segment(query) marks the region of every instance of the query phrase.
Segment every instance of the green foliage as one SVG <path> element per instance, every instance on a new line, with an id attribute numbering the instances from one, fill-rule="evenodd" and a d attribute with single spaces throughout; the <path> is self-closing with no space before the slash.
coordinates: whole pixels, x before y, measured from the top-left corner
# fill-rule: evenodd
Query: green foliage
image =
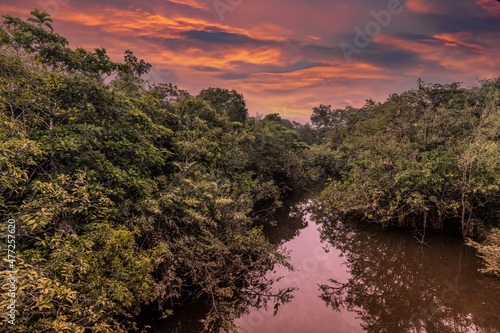
<path id="1" fill-rule="evenodd" d="M 489 225 L 497 225 L 500 212 L 500 96 L 500 79 L 481 81 L 480 86 L 464 90 L 456 83 L 448 85 L 428 84 L 419 81 L 419 88 L 397 95 L 393 95 L 383 104 L 368 103 L 361 109 L 348 108 L 335 113 L 329 107 L 321 106 L 314 111 L 312 118 L 318 127 L 329 129 L 327 146 L 336 154 L 329 165 L 338 165 L 337 174 L 322 194 L 322 200 L 330 210 L 338 213 L 359 215 L 368 221 L 405 226 L 441 229 L 446 225 L 457 225 L 464 235 L 474 235 Z M 334 114 L 341 114 L 343 119 L 338 121 Z"/>
<path id="2" fill-rule="evenodd" d="M 60 332 L 84 332 L 90 330 L 97 332 L 126 332 L 135 325 L 130 320 L 133 314 L 132 310 L 148 297 L 151 280 L 151 259 L 146 251 L 138 251 L 134 241 L 134 234 L 122 228 L 114 229 L 106 225 L 88 225 L 86 232 L 77 235 L 41 237 L 32 249 L 25 249 L 19 266 L 17 304 L 19 311 L 13 332 L 27 332 L 43 330 L 52 330 Z"/>
<path id="3" fill-rule="evenodd" d="M 154 304 L 167 316 L 175 312 L 179 301 L 206 301 L 211 309 L 204 321 L 206 331 L 220 329 L 235 330 L 233 320 L 250 305 L 259 305 L 251 298 L 257 293 L 274 294 L 264 275 L 277 264 L 288 265 L 280 250 L 266 241 L 261 230 L 253 226 L 255 205 L 266 202 L 266 207 L 276 207 L 287 190 L 304 186 L 307 177 L 304 162 L 306 146 L 294 131 L 268 120 L 249 119 L 243 96 L 232 89 L 208 88 L 195 97 L 171 84 L 150 85 L 141 78 L 152 66 L 126 50 L 124 63 L 112 63 L 103 48 L 90 51 L 69 48 L 67 40 L 53 31 L 48 14 L 35 10 L 27 22 L 7 15 L 0 31 L 0 206 L 4 216 L 16 218 L 19 260 L 19 312 L 13 332 L 125 332 L 136 327 L 135 318 L 146 304 Z M 3 262 L 1 279 L 6 278 L 7 265 Z M 7 301 L 2 294 L 0 307 Z"/>
<path id="4" fill-rule="evenodd" d="M 468 238 L 468 245 L 475 247 L 485 262 L 485 268 L 480 269 L 481 272 L 494 275 L 500 278 L 500 229 L 493 228 L 488 234 L 485 240 L 481 244 Z"/>
<path id="5" fill-rule="evenodd" d="M 261 121 L 257 121 L 250 119 L 248 124 L 251 133 L 245 141 L 244 150 L 251 158 L 249 161 L 249 167 L 257 175 L 264 180 L 274 180 L 277 185 L 285 189 L 299 189 L 305 185 L 306 176 L 306 172 L 304 164 L 305 156 L 305 152 L 308 148 L 308 145 L 301 141 L 297 133 L 282 126 L 269 119 L 265 119 Z"/>
<path id="6" fill-rule="evenodd" d="M 343 213 L 362 213 L 367 219 L 386 224 L 395 223 L 402 225 L 423 223 L 423 227 L 443 228 L 443 220 L 459 220 L 463 235 L 472 234 L 483 224 L 493 218 L 492 211 L 497 210 L 500 197 L 498 189 L 500 176 L 499 145 L 498 81 L 484 81 L 482 86 L 468 90 L 460 89 L 457 84 L 445 85 L 429 85 L 421 82 L 418 89 L 392 96 L 386 103 L 377 105 L 372 104 L 358 110 L 363 115 L 371 108 L 372 116 L 349 116 L 357 120 L 351 126 L 347 120 L 344 127 L 336 132 L 348 131 L 337 149 L 346 151 L 348 164 L 341 180 L 333 181 L 323 194 L 323 199 L 333 209 Z"/>
<path id="7" fill-rule="evenodd" d="M 20 128 L 18 123 L 9 119 L 3 113 L 0 119 L 2 131 L 0 133 L 0 139 L 2 143 L 0 147 L 0 208 L 5 209 L 12 204 L 11 200 L 25 191 L 30 175 L 30 171 L 36 164 L 36 158 L 44 154 L 40 146 L 37 142 L 28 139 L 26 133 Z"/>
<path id="8" fill-rule="evenodd" d="M 240 94 L 234 90 L 230 90 L 221 88 L 209 88 L 202 90 L 198 96 L 210 102 L 215 109 L 220 113 L 225 113 L 229 118 L 232 121 L 244 123 L 248 117 L 248 111 L 242 94 Z"/>
<path id="9" fill-rule="evenodd" d="M 322 145 L 313 145 L 307 153 L 306 164 L 306 169 L 308 170 L 309 176 L 316 181 L 320 181 L 323 183 L 327 181 L 327 179 L 335 177 L 347 168 L 344 154 L 339 150 L 332 149 L 329 145 L 324 144 Z"/>

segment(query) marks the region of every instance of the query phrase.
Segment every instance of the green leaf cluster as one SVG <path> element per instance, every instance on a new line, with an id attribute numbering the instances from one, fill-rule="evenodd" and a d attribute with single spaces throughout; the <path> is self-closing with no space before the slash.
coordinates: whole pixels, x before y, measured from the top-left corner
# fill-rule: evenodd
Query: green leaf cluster
<path id="1" fill-rule="evenodd" d="M 249 306 L 258 304 L 251 295 L 273 293 L 264 273 L 278 264 L 287 265 L 285 257 L 279 249 L 266 241 L 260 228 L 254 226 L 256 204 L 275 208 L 287 192 L 305 186 L 307 177 L 305 158 L 308 147 L 294 131 L 268 119 L 249 119 L 243 96 L 232 89 L 208 88 L 195 97 L 171 84 L 151 84 L 142 77 L 152 66 L 126 50 L 124 63 L 111 62 L 104 49 L 89 50 L 70 48 L 67 40 L 53 31 L 49 15 L 36 10 L 27 22 L 7 15 L 0 31 L 0 205 L 3 216 L 16 219 L 19 262 L 16 327 L 8 327 L 13 332 L 125 332 L 137 327 L 136 317 L 146 305 L 156 307 L 164 317 L 176 312 L 176 303 L 206 301 L 210 309 L 204 321 L 206 329 L 235 329 L 233 320 Z M 3 262 L 1 280 L 6 279 L 7 267 Z M 1 306 L 9 302 L 2 293 Z"/>

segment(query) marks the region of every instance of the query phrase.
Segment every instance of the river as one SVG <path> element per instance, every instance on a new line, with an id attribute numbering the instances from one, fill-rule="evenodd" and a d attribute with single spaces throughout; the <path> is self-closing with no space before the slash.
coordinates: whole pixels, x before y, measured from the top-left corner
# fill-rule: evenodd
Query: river
<path id="1" fill-rule="evenodd" d="M 389 229 L 382 230 L 379 226 L 362 223 L 336 221 L 324 216 L 311 199 L 304 199 L 287 206 L 275 214 L 276 225 L 272 226 L 266 224 L 264 231 L 271 242 L 281 245 L 288 250 L 294 271 L 280 267 L 269 273 L 270 277 L 283 277 L 274 284 L 274 288 L 291 288 L 291 299 L 275 311 L 271 305 L 268 309 L 251 307 L 237 321 L 240 333 L 298 333 L 313 332 L 317 333 L 384 332 L 500 332 L 500 279 L 483 275 L 478 272 L 482 264 L 472 248 L 466 246 L 458 234 L 439 232 L 433 232 L 422 237 L 411 230 Z M 199 319 L 203 317 L 204 310 L 202 304 L 185 308 L 167 321 L 155 323 L 152 332 L 184 332 L 195 333 L 201 330 Z"/>

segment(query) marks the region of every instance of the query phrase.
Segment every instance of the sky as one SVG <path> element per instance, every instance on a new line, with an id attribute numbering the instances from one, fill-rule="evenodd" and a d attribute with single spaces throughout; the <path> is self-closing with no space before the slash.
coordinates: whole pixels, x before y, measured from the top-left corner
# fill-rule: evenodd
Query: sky
<path id="1" fill-rule="evenodd" d="M 97 48 L 104 47 L 113 61 L 122 61 L 125 49 L 154 65 L 148 79 L 155 82 L 171 82 L 195 95 L 206 87 L 223 87 L 243 93 L 251 116 L 278 112 L 282 117 L 303 122 L 308 121 L 313 107 L 323 103 L 338 108 L 363 106 L 368 98 L 383 103 L 391 93 L 400 93 L 416 86 L 418 78 L 434 83 L 460 82 L 467 87 L 477 84 L 478 80 L 500 77 L 500 3 L 496 0 L 202 0 L 85 0 L 0 0 L 0 13 L 25 18 L 35 7 L 52 15 L 55 31 L 67 38 L 71 47 Z"/>

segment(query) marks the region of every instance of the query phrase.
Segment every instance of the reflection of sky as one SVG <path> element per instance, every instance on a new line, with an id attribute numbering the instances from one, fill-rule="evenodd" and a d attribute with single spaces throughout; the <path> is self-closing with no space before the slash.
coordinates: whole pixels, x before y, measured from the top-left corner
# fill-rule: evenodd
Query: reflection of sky
<path id="1" fill-rule="evenodd" d="M 344 333 L 357 332 L 362 332 L 360 325 L 361 321 L 355 318 L 355 314 L 347 311 L 337 312 L 325 306 L 325 302 L 319 298 L 320 292 L 317 284 L 327 284 L 329 279 L 333 278 L 341 282 L 346 282 L 350 276 L 344 264 L 344 258 L 339 257 L 340 251 L 334 248 L 330 248 L 328 254 L 324 251 L 322 245 L 318 241 L 320 237 L 317 225 L 306 217 L 309 221 L 308 226 L 300 231 L 300 235 L 285 244 L 286 248 L 291 251 L 291 262 L 296 269 L 293 273 L 284 268 L 277 269 L 275 276 L 286 276 L 275 285 L 276 288 L 299 287 L 293 293 L 294 297 L 291 302 L 281 306 L 273 318 L 273 310 L 252 310 L 250 314 L 242 317 L 236 322 L 241 328 L 240 333 L 267 333 L 306 332 L 325 333 L 340 332 Z"/>
<path id="2" fill-rule="evenodd" d="M 35 7 L 53 14 L 55 30 L 67 37 L 73 47 L 82 46 L 86 48 L 105 47 L 115 61 L 120 61 L 126 48 L 133 50 L 137 56 L 154 64 L 152 80 L 170 80 L 193 93 L 209 86 L 232 88 L 244 93 L 252 114 L 278 112 L 286 117 L 307 121 L 313 106 L 324 103 L 340 107 L 350 104 L 361 106 L 368 97 L 382 102 L 391 93 L 414 87 L 419 76 L 428 81 L 446 83 L 459 80 L 467 85 L 476 83 L 476 78 L 489 78 L 499 76 L 500 63 L 496 61 L 500 48 L 500 4 L 495 0 L 401 0 L 405 10 L 391 16 L 390 24 L 381 27 L 378 34 L 347 62 L 339 46 L 343 42 L 354 45 L 356 27 L 363 31 L 367 25 L 375 22 L 371 12 L 379 12 L 388 8 L 389 1 L 351 0 L 153 0 L 147 1 L 125 0 L 84 1 L 68 0 L 4 0 L 0 5 L 0 13 L 24 17 Z"/>
<path id="3" fill-rule="evenodd" d="M 270 311 L 251 309 L 249 313 L 235 322 L 241 327 L 240 333 L 244 333 L 363 332 L 394 332 L 409 331 L 416 328 L 415 323 L 427 326 L 429 331 L 450 332 L 500 332 L 499 300 L 500 284 L 498 279 L 479 274 L 478 269 L 481 265 L 473 250 L 465 245 L 460 237 L 451 233 L 432 232 L 426 235 L 426 246 L 420 244 L 408 230 L 380 230 L 377 226 L 362 224 L 347 227 L 334 223 L 320 214 L 311 215 L 305 214 L 311 208 L 317 212 L 311 201 L 295 206 L 288 218 L 280 218 L 276 231 L 281 232 L 280 225 L 286 225 L 294 218 L 302 218 L 308 225 L 297 233 L 296 237 L 284 244 L 290 252 L 290 261 L 297 270 L 291 273 L 282 267 L 272 276 L 286 276 L 273 286 L 282 289 L 297 287 L 290 302 L 280 307 L 276 316 Z M 340 287 L 343 283 L 346 288 L 339 299 L 351 312 L 340 306 L 340 312 L 326 306 L 326 302 L 318 296 L 328 296 L 318 286 Z M 292 221 L 291 225 L 301 227 L 305 225 Z M 316 222 L 321 223 L 321 235 Z M 322 249 L 328 243 L 327 252 Z M 326 239 L 324 244 L 320 243 L 320 239 Z M 339 249 L 345 252 L 343 257 Z M 337 280 L 339 284 L 328 280 Z"/>

